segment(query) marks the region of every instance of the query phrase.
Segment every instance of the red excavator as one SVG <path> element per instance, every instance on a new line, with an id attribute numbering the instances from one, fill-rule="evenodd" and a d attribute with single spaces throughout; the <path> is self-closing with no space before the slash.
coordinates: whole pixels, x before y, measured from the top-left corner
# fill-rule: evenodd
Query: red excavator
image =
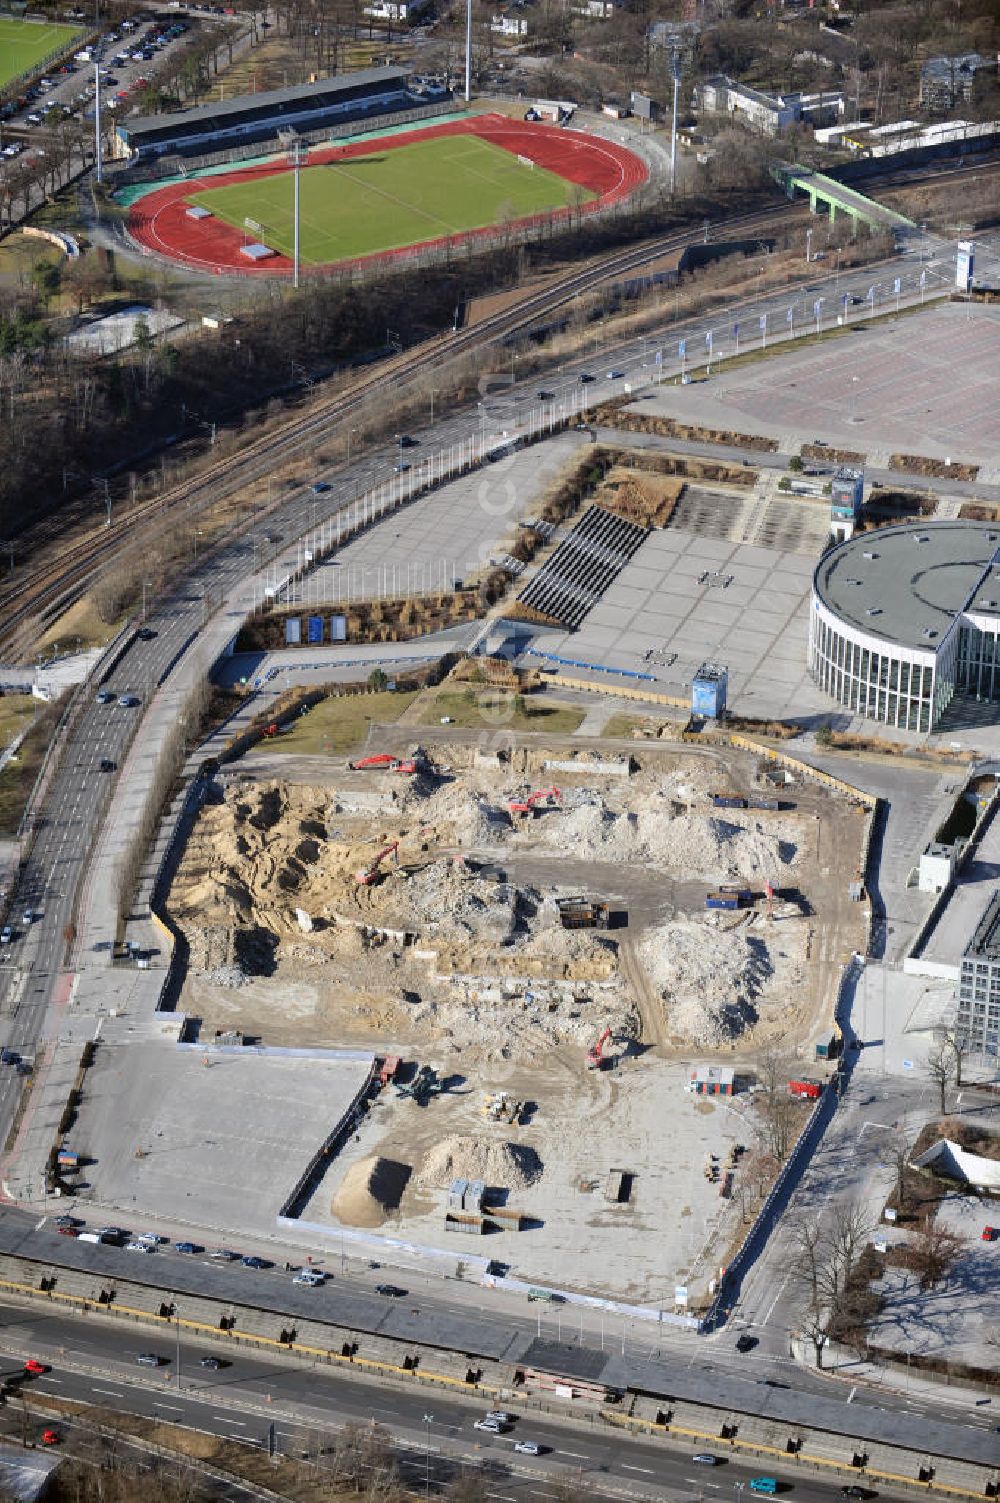
<path id="1" fill-rule="evenodd" d="M 587 1052 L 586 1063 L 588 1069 L 597 1070 L 602 1069 L 605 1061 L 603 1052 L 604 1044 L 610 1039 L 612 1032 L 611 1027 L 606 1027 L 598 1040 Z"/>
<path id="2" fill-rule="evenodd" d="M 509 800 L 508 807 L 510 813 L 525 816 L 533 813 L 538 805 L 544 802 L 549 808 L 560 800 L 561 796 L 559 788 L 553 787 L 548 789 L 533 792 L 523 798 Z"/>
<path id="3" fill-rule="evenodd" d="M 374 754 L 354 762 L 348 762 L 348 769 L 353 770 L 381 770 L 406 774 L 415 774 L 421 765 L 421 758 L 413 757 L 402 759 L 390 754 Z"/>
<path id="4" fill-rule="evenodd" d="M 373 885 L 379 876 L 381 864 L 389 855 L 396 854 L 396 862 L 398 866 L 398 852 L 399 842 L 398 840 L 386 846 L 375 856 L 370 867 L 355 873 L 357 884 L 366 886 Z"/>

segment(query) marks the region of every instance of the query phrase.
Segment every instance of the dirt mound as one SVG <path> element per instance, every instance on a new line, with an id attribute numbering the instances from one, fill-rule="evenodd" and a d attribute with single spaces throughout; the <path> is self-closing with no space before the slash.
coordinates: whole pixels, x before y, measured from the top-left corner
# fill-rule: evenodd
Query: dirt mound
<path id="1" fill-rule="evenodd" d="M 805 936 L 785 931 L 778 942 L 751 928 L 723 929 L 708 923 L 678 920 L 650 929 L 639 949 L 641 960 L 663 1000 L 665 1018 L 671 1038 L 705 1047 L 720 1047 L 755 1027 L 764 1009 L 780 1003 L 783 997 L 794 995 L 803 980 L 800 946 Z"/>
<path id="2" fill-rule="evenodd" d="M 416 1184 L 426 1188 L 446 1189 L 454 1178 L 480 1179 L 490 1186 L 515 1190 L 526 1188 L 538 1179 L 542 1171 L 542 1164 L 533 1148 L 506 1140 L 500 1141 L 468 1135 L 451 1135 L 436 1145 L 427 1153 L 415 1179 Z"/>
<path id="3" fill-rule="evenodd" d="M 397 1161 L 375 1156 L 370 1156 L 355 1163 L 349 1168 L 341 1185 L 331 1201 L 331 1211 L 343 1223 L 366 1228 L 379 1227 L 398 1206 L 412 1171 L 410 1166 Z"/>

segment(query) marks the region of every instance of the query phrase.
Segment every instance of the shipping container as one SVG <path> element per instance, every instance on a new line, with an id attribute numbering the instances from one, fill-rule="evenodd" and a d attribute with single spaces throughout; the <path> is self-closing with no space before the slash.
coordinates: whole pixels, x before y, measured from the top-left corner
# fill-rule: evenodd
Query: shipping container
<path id="1" fill-rule="evenodd" d="M 821 1082 L 809 1079 L 797 1079 L 788 1082 L 788 1093 L 798 1099 L 817 1099 L 822 1095 L 823 1086 Z"/>
<path id="2" fill-rule="evenodd" d="M 747 808 L 747 797 L 733 793 L 713 793 L 711 796 L 712 802 L 715 807 Z"/>
<path id="3" fill-rule="evenodd" d="M 733 911 L 738 910 L 740 905 L 738 895 L 729 893 L 716 892 L 707 894 L 705 902 L 706 909 Z"/>

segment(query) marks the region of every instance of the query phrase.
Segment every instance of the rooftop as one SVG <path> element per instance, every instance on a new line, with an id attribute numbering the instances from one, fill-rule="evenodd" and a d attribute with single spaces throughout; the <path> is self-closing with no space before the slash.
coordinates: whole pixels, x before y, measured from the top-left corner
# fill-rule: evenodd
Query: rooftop
<path id="1" fill-rule="evenodd" d="M 958 521 L 909 523 L 860 534 L 832 549 L 817 566 L 812 583 L 817 597 L 840 619 L 864 633 L 898 645 L 934 653 L 941 645 L 956 616 L 968 609 L 980 614 L 990 611 L 989 600 L 1000 606 L 1000 567 L 990 568 L 1000 546 L 1000 525 Z"/>
<path id="2" fill-rule="evenodd" d="M 407 68 L 379 67 L 334 76 L 311 83 L 240 96 L 190 109 L 166 114 L 142 116 L 123 122 L 131 136 L 157 132 L 178 125 L 233 121 L 249 114 L 263 116 L 290 112 L 293 106 L 308 107 L 311 102 L 320 109 L 331 96 L 346 95 L 381 84 L 402 83 L 408 76 Z"/>
<path id="3" fill-rule="evenodd" d="M 1000 961 L 1000 892 L 993 895 L 964 952 L 963 959 L 972 959 L 996 962 Z"/>

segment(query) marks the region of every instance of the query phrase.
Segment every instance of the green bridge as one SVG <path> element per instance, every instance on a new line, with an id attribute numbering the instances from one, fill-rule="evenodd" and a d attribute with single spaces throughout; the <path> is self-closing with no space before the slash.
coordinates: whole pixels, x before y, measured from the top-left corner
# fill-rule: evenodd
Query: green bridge
<path id="1" fill-rule="evenodd" d="M 831 224 L 839 212 L 851 218 L 855 233 L 859 220 L 873 230 L 910 229 L 917 228 L 906 217 L 882 205 L 838 181 L 812 169 L 793 165 L 783 165 L 772 169 L 774 177 L 781 184 L 790 200 L 799 191 L 808 195 L 812 214 L 818 212 L 818 205 L 827 206 Z"/>

